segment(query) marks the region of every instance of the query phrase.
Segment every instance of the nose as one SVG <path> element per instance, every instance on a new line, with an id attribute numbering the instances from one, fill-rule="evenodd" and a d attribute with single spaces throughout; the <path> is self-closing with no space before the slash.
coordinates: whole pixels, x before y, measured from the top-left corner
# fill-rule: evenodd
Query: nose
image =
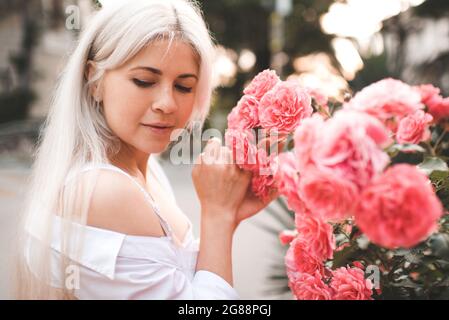
<path id="1" fill-rule="evenodd" d="M 155 112 L 169 113 L 173 113 L 177 108 L 175 100 L 173 94 L 173 90 L 171 86 L 165 85 L 164 86 L 160 86 L 160 90 L 157 91 L 155 98 L 152 105 L 152 110 Z"/>

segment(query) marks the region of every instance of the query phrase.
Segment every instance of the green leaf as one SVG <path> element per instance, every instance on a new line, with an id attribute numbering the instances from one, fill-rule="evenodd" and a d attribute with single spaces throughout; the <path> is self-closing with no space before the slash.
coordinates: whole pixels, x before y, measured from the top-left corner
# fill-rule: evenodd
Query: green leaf
<path id="1" fill-rule="evenodd" d="M 390 286 L 395 287 L 412 288 L 418 288 L 419 286 L 419 284 L 415 283 L 409 279 L 407 278 L 405 278 L 400 281 L 395 283 L 391 283 Z"/>
<path id="2" fill-rule="evenodd" d="M 445 287 L 441 292 L 439 296 L 438 295 L 437 299 L 442 300 L 448 300 L 449 298 L 449 283 L 446 283 Z"/>
<path id="3" fill-rule="evenodd" d="M 449 168 L 446 162 L 440 158 L 436 157 L 426 157 L 422 163 L 418 165 L 418 168 L 422 171 L 427 175 L 429 176 L 430 175 L 435 171 L 445 172 L 449 171 Z"/>
<path id="4" fill-rule="evenodd" d="M 343 267 L 353 262 L 355 254 L 356 254 L 358 250 L 357 246 L 352 245 L 345 248 L 339 251 L 335 252 L 334 251 L 334 255 L 332 263 L 332 267 L 334 268 Z"/>
<path id="5" fill-rule="evenodd" d="M 437 171 L 433 171 L 429 176 L 430 179 L 436 186 L 444 184 L 444 182 L 448 179 L 449 175 L 449 171 L 441 171 L 435 170 Z"/>
<path id="6" fill-rule="evenodd" d="M 433 171 L 430 175 L 429 177 L 431 181 L 440 200 L 446 209 L 449 210 L 449 172 L 441 171 Z M 442 227 L 445 228 L 446 226 L 444 225 L 445 221 L 445 217 L 442 220 Z"/>
<path id="7" fill-rule="evenodd" d="M 440 258 L 447 259 L 449 259 L 449 236 L 448 234 L 438 233 L 439 234 L 432 235 L 430 239 L 429 240 L 429 244 L 433 254 L 434 255 Z"/>
<path id="8" fill-rule="evenodd" d="M 399 152 L 410 153 L 417 153 L 415 152 L 421 153 L 425 153 L 426 151 L 424 148 L 419 145 L 415 144 L 393 144 L 385 150 L 390 156 L 391 157 L 395 157 Z"/>

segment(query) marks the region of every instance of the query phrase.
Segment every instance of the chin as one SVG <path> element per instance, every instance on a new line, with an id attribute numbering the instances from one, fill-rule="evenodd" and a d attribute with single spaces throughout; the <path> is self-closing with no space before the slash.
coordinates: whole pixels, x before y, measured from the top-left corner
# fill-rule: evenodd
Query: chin
<path id="1" fill-rule="evenodd" d="M 143 148 L 141 150 L 148 154 L 156 154 L 164 152 L 168 147 L 169 145 L 169 141 L 165 142 L 157 142 L 151 143 L 149 146 L 148 144 Z"/>

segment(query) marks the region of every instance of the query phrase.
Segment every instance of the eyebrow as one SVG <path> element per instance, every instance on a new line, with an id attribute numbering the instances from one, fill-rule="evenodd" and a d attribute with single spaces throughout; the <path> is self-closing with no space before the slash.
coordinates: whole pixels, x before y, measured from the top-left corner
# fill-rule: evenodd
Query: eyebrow
<path id="1" fill-rule="evenodd" d="M 163 74 L 161 70 L 152 67 L 144 66 L 137 66 L 139 67 L 132 68 L 131 71 L 136 70 L 142 69 L 153 73 L 158 75 L 162 75 Z M 177 77 L 179 78 L 189 78 L 191 77 L 196 79 L 197 81 L 198 79 L 198 77 L 194 74 L 182 74 Z"/>

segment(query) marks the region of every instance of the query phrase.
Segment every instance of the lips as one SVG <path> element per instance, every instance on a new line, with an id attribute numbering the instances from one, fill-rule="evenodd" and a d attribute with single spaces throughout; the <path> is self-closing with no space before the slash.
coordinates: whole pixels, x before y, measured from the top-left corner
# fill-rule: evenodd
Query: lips
<path id="1" fill-rule="evenodd" d="M 169 132 L 175 128 L 175 126 L 169 123 L 152 123 L 150 124 L 142 124 L 142 125 L 150 130 L 154 133 L 161 134 L 165 134 Z"/>
<path id="2" fill-rule="evenodd" d="M 150 124 L 144 124 L 142 125 L 152 127 L 159 128 L 173 128 L 174 126 L 174 125 L 167 123 L 152 123 Z"/>

